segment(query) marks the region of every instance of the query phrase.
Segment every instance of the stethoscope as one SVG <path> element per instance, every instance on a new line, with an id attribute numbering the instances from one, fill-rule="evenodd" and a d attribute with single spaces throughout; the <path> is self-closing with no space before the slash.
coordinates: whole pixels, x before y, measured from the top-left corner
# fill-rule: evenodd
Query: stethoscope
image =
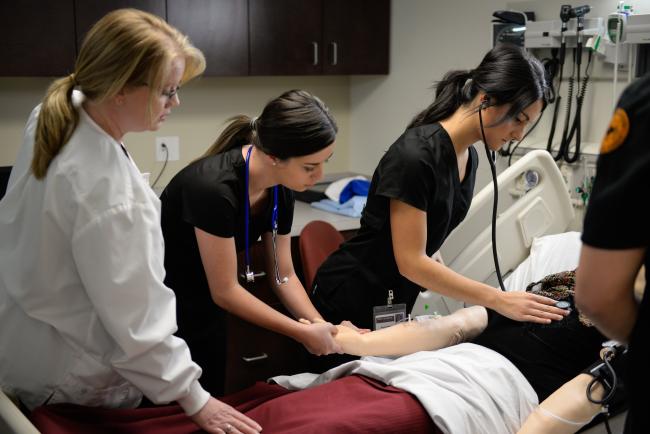
<path id="1" fill-rule="evenodd" d="M 251 145 L 247 152 L 245 162 L 245 253 L 246 267 L 245 276 L 248 283 L 254 282 L 255 278 L 255 274 L 251 268 L 249 240 L 249 229 L 250 223 L 249 219 L 250 211 L 249 184 L 249 163 L 253 145 Z M 278 187 L 276 184 L 273 189 L 272 231 L 272 246 L 274 261 L 275 282 L 279 285 L 288 282 L 288 277 L 280 277 L 277 254 L 277 247 L 276 242 L 278 227 Z"/>
<path id="2" fill-rule="evenodd" d="M 483 100 L 480 105 L 478 111 L 479 120 L 482 137 L 487 157 L 489 161 L 492 175 L 493 185 L 493 198 L 492 221 L 491 230 L 492 246 L 493 260 L 495 265 L 495 269 L 500 289 L 505 292 L 506 291 L 500 270 L 497 251 L 496 240 L 496 216 L 498 205 L 498 187 L 495 163 L 494 161 L 496 157 L 495 152 L 490 150 L 485 134 L 482 116 L 482 110 L 488 107 L 488 100 Z M 555 306 L 561 309 L 570 309 L 570 303 L 563 301 L 559 301 L 554 304 Z M 518 142 L 523 141 L 530 131 Z"/>

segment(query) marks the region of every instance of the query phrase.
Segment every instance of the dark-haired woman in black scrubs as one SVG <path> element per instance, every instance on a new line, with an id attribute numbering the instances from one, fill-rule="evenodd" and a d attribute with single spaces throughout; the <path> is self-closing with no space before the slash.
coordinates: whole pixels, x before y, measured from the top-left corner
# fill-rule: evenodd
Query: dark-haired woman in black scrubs
<path id="1" fill-rule="evenodd" d="M 290 247 L 290 235 L 294 206 L 293 190 L 301 192 L 322 178 L 323 166 L 333 153 L 337 128 L 334 118 L 321 100 L 305 91 L 291 90 L 270 101 L 257 119 L 242 115 L 234 117 L 205 156 L 186 167 L 173 178 L 162 194 L 162 226 L 165 243 L 166 284 L 174 290 L 177 299 L 178 335 L 186 341 L 194 359 L 202 368 L 201 384 L 215 396 L 223 394 L 226 354 L 226 311 L 256 325 L 290 337 L 301 343 L 313 354 L 320 355 L 340 351 L 333 338 L 337 331 L 333 325 L 318 323 L 322 318 L 313 305 L 294 271 Z M 267 279 L 272 289 L 293 317 L 280 313 L 244 288 L 247 278 L 239 281 L 237 271 L 237 252 L 247 251 L 261 236 L 264 249 Z M 244 267 L 251 278 L 253 274 L 248 258 Z M 315 323 L 309 324 L 298 322 L 302 318 Z"/>
<path id="2" fill-rule="evenodd" d="M 403 316 L 410 312 L 420 291 L 429 290 L 470 303 L 488 307 L 511 319 L 544 323 L 560 319 L 567 313 L 555 307 L 552 299 L 521 291 L 507 292 L 461 276 L 432 258 L 449 234 L 465 217 L 472 199 L 478 162 L 478 154 L 472 145 L 483 139 L 493 152 L 511 140 L 521 140 L 528 126 L 533 125 L 545 106 L 547 89 L 543 68 L 537 60 L 518 47 L 501 45 L 489 51 L 475 70 L 450 72 L 437 84 L 435 101 L 414 119 L 403 134 L 387 151 L 375 171 L 358 233 L 328 258 L 318 271 L 312 293 L 314 305 L 326 320 L 337 323 L 346 319 L 363 328 L 381 328 L 395 318 L 385 313 L 402 311 Z"/>

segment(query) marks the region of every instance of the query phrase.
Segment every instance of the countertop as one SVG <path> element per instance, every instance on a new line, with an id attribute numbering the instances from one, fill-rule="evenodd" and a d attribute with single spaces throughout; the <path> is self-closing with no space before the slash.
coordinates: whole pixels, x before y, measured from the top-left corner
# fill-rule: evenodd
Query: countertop
<path id="1" fill-rule="evenodd" d="M 360 218 L 354 218 L 324 211 L 311 207 L 309 204 L 301 201 L 295 201 L 294 215 L 292 229 L 290 235 L 293 236 L 298 236 L 304 227 L 310 222 L 316 220 L 323 220 L 333 225 L 338 231 L 355 230 L 360 227 Z"/>

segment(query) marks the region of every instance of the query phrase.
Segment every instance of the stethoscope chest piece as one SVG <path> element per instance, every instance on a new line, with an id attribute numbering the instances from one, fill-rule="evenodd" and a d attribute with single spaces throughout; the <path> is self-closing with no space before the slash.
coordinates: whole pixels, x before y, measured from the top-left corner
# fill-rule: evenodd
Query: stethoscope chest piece
<path id="1" fill-rule="evenodd" d="M 555 303 L 555 307 L 562 309 L 569 309 L 571 305 L 568 301 L 558 301 Z"/>

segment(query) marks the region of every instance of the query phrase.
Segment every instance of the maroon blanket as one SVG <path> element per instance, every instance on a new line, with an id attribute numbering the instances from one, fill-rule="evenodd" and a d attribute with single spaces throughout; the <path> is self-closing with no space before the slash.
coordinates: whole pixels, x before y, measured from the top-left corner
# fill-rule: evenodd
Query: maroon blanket
<path id="1" fill-rule="evenodd" d="M 264 434 L 277 433 L 289 434 L 306 433 L 365 433 L 405 434 L 410 433 L 440 433 L 416 398 L 404 391 L 365 377 L 357 375 L 338 379 L 324 385 L 296 392 L 290 392 L 278 385 L 259 383 L 238 393 L 227 396 L 222 399 L 255 420 L 262 425 Z M 33 411 L 31 417 L 33 423 L 43 434 L 120 434 L 178 434 L 199 432 L 198 427 L 186 417 L 177 405 L 150 408 L 130 409 L 101 409 L 68 404 L 56 404 L 37 408 Z"/>

